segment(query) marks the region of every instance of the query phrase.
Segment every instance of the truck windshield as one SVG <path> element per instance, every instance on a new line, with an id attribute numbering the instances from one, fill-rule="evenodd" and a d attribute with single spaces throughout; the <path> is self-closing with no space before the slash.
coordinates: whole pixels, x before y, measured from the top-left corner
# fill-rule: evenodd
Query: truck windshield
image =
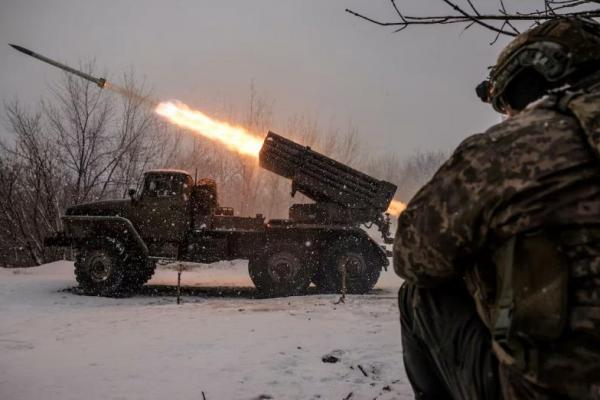
<path id="1" fill-rule="evenodd" d="M 144 182 L 144 188 L 143 192 L 144 196 L 153 197 L 171 197 L 181 195 L 183 178 L 179 176 L 171 175 L 147 175 Z"/>

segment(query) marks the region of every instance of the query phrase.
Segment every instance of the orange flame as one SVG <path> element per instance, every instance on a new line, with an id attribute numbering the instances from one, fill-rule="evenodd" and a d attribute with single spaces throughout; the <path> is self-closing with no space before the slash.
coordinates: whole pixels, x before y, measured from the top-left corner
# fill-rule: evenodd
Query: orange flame
<path id="1" fill-rule="evenodd" d="M 224 122 L 213 119 L 199 111 L 191 109 L 186 105 L 180 102 L 161 102 L 155 107 L 155 112 L 176 125 L 194 132 L 209 139 L 220 142 L 230 149 L 244 155 L 248 155 L 257 158 L 263 143 L 263 139 L 253 135 L 241 127 L 236 127 Z M 404 203 L 393 199 L 387 211 L 391 216 L 397 216 L 407 207 Z"/>
<path id="2" fill-rule="evenodd" d="M 392 200 L 388 209 L 387 212 L 391 215 L 395 217 L 399 216 L 406 208 L 406 204 L 400 201 L 396 200 Z"/>
<path id="3" fill-rule="evenodd" d="M 209 139 L 220 142 L 230 149 L 244 155 L 258 157 L 261 148 L 263 143 L 262 139 L 251 134 L 241 127 L 236 127 L 224 122 L 213 119 L 199 111 L 191 109 L 185 104 L 178 102 L 160 102 L 154 111 L 178 126 L 188 129 Z"/>

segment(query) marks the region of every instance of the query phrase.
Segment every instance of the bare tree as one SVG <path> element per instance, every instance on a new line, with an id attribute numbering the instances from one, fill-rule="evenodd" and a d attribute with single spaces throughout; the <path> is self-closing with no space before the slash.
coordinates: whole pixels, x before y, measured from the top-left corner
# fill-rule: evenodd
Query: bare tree
<path id="1" fill-rule="evenodd" d="M 540 23 L 546 20 L 563 17 L 599 18 L 600 14 L 599 0 L 539 0 L 539 7 L 534 9 L 526 8 L 521 1 L 517 1 L 517 7 L 510 7 L 509 0 L 497 0 L 496 12 L 481 12 L 481 5 L 477 4 L 475 0 L 463 0 L 462 2 L 454 0 L 440 0 L 440 4 L 448 10 L 450 14 L 429 15 L 418 16 L 404 13 L 395 0 L 389 0 L 391 8 L 395 19 L 386 21 L 370 17 L 365 14 L 348 9 L 346 11 L 357 17 L 380 26 L 391 27 L 397 32 L 402 31 L 411 26 L 421 26 L 458 24 L 463 26 L 465 30 L 475 26 L 494 32 L 496 36 L 492 43 L 496 41 L 500 35 L 515 36 L 520 33 L 517 24 L 524 22 L 529 26 Z"/>
<path id="2" fill-rule="evenodd" d="M 440 151 L 418 151 L 408 157 L 401 158 L 394 154 L 387 154 L 382 156 L 374 157 L 367 161 L 363 168 L 370 174 L 384 180 L 390 181 L 399 187 L 395 196 L 406 203 L 433 175 L 447 158 L 447 154 Z"/>
<path id="3" fill-rule="evenodd" d="M 182 132 L 170 126 L 165 122 L 158 119 L 152 108 L 148 107 L 146 102 L 150 97 L 150 92 L 143 83 L 138 83 L 132 71 L 131 72 L 123 76 L 123 87 L 126 92 L 135 93 L 135 96 L 118 96 L 118 98 L 112 98 L 113 103 L 118 105 L 117 122 L 112 139 L 109 167 L 103 180 L 102 187 L 97 195 L 101 197 L 123 193 L 125 189 L 135 185 L 145 170 L 167 164 L 174 158 L 182 138 Z"/>
<path id="4" fill-rule="evenodd" d="M 124 77 L 124 87 L 141 95 L 118 98 L 103 91 L 86 81 L 67 76 L 52 88 L 53 97 L 42 102 L 39 111 L 30 111 L 21 107 L 17 101 L 5 104 L 6 125 L 13 134 L 13 140 L 0 144 L 0 224 L 3 228 L 0 234 L 0 252 L 9 257 L 12 264 L 38 264 L 56 259 L 60 254 L 44 247 L 44 239 L 61 229 L 60 215 L 67 206 L 87 201 L 120 195 L 129 184 L 138 180 L 144 169 L 163 166 L 173 156 L 180 136 L 165 129 L 164 125 L 143 102 L 148 93 L 130 74 Z M 92 72 L 92 65 L 88 64 L 85 70 Z"/>
<path id="5" fill-rule="evenodd" d="M 149 96 L 149 91 L 142 85 L 138 85 L 132 73 L 124 75 L 123 86 L 126 91 L 137 93 L 137 96 L 119 96 L 100 90 L 92 83 L 67 74 L 63 75 L 63 80 L 53 88 L 53 99 L 44 102 L 44 115 L 49 123 L 49 133 L 56 141 L 60 154 L 64 156 L 64 165 L 72 174 L 72 203 L 79 203 L 97 198 L 102 198 L 108 193 L 114 194 L 114 190 L 130 184 L 137 179 L 142 169 L 148 166 L 159 151 L 164 148 L 164 143 L 158 132 L 160 125 L 155 115 L 144 102 Z M 82 67 L 87 73 L 94 74 L 94 64 L 87 64 Z"/>
<path id="6" fill-rule="evenodd" d="M 43 102 L 44 115 L 48 121 L 49 134 L 55 138 L 59 153 L 64 156 L 63 162 L 65 167 L 70 171 L 73 179 L 71 186 L 71 203 L 78 203 L 88 200 L 92 190 L 97 186 L 98 182 L 105 171 L 110 168 L 106 160 L 111 154 L 109 125 L 112 114 L 112 105 L 107 96 L 91 82 L 65 74 L 61 82 L 52 87 L 53 96 L 51 100 Z M 86 72 L 93 73 L 93 64 L 89 64 L 82 67 Z"/>
<path id="7" fill-rule="evenodd" d="M 255 209 L 259 194 L 264 187 L 263 180 L 264 174 L 262 174 L 255 159 L 251 159 L 244 157 L 240 157 L 240 174 L 242 189 L 240 198 L 241 202 L 240 207 L 240 215 L 248 215 Z M 258 132 L 262 133 L 268 131 L 272 118 L 272 104 L 264 98 L 258 95 L 257 90 L 252 82 L 250 89 L 249 108 L 243 125 L 251 132 Z"/>
<path id="8" fill-rule="evenodd" d="M 61 168 L 60 161 L 53 141 L 46 137 L 40 113 L 27 113 L 16 103 L 6 104 L 7 119 L 15 134 L 14 146 L 2 144 L 3 156 L 0 160 L 0 223 L 3 227 L 0 233 L 0 250 L 14 264 L 39 264 L 55 258 L 57 253 L 44 247 L 44 238 L 60 229 L 60 216 L 64 202 L 64 174 Z"/>

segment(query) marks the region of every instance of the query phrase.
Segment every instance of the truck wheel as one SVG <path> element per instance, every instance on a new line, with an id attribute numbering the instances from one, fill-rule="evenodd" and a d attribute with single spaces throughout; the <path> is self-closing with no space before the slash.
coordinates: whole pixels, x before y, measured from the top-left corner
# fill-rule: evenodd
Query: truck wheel
<path id="1" fill-rule="evenodd" d="M 325 250 L 320 267 L 313 280 L 319 290 L 326 293 L 340 293 L 342 290 L 342 268 L 346 267 L 346 287 L 347 293 L 356 294 L 362 294 L 372 290 L 380 276 L 381 266 L 373 255 L 369 245 L 362 240 L 356 237 L 348 237 L 334 242 Z"/>
<path id="2" fill-rule="evenodd" d="M 249 273 L 252 280 L 258 291 L 262 294 L 269 296 L 286 296 L 302 294 L 306 291 L 309 286 L 314 269 L 306 251 L 302 245 L 295 243 L 279 242 L 268 246 L 262 255 L 254 257 L 249 260 Z"/>
<path id="3" fill-rule="evenodd" d="M 123 294 L 125 291 L 123 285 L 126 273 L 122 247 L 117 241 L 107 239 L 92 244 L 89 248 L 83 249 L 77 255 L 75 263 L 75 273 L 76 279 L 81 289 L 87 294 L 106 296 L 115 296 Z"/>
<path id="4" fill-rule="evenodd" d="M 136 256 L 132 257 L 129 257 L 126 262 L 125 275 L 122 287 L 130 292 L 137 292 L 146 283 L 150 280 L 154 273 L 156 268 L 156 261 L 148 259 L 142 256 Z"/>

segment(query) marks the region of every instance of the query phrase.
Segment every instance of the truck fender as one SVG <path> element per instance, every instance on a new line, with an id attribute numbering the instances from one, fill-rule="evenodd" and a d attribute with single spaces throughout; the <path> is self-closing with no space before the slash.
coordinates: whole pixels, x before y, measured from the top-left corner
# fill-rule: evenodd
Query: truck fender
<path id="1" fill-rule="evenodd" d="M 64 229 L 64 236 L 74 247 L 80 247 L 91 240 L 96 240 L 100 234 L 120 240 L 130 248 L 134 248 L 140 252 L 143 256 L 149 256 L 149 249 L 129 219 L 117 216 L 65 216 L 62 218 Z"/>

